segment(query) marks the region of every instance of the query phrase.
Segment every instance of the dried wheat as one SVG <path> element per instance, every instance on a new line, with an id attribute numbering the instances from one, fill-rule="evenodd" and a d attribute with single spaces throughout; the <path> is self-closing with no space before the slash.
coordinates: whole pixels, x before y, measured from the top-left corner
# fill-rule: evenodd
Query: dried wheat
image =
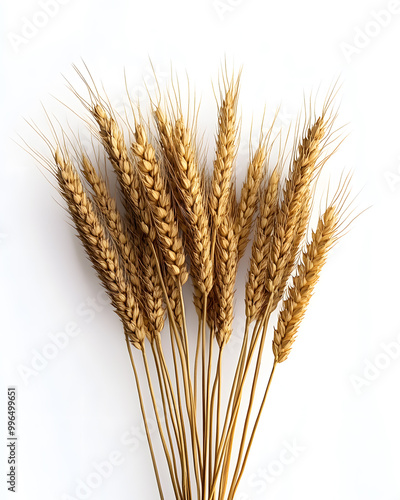
<path id="1" fill-rule="evenodd" d="M 221 222 L 228 214 L 234 161 L 236 154 L 237 147 L 236 143 L 237 133 L 237 119 L 236 114 L 239 80 L 235 82 L 231 81 L 229 85 L 225 90 L 225 94 L 219 109 L 216 149 L 212 179 L 211 183 L 210 206 L 214 227 L 217 228 Z"/>
<path id="2" fill-rule="evenodd" d="M 307 217 L 307 213 L 301 210 L 305 193 L 312 181 L 317 160 L 321 150 L 321 143 L 324 137 L 325 131 L 324 117 L 322 116 L 308 129 L 299 147 L 298 154 L 295 159 L 286 182 L 282 200 L 276 213 L 267 269 L 266 291 L 272 302 L 272 310 L 278 305 L 285 288 L 286 282 L 292 271 L 287 264 L 291 262 L 292 254 L 297 252 L 293 247 L 293 243 L 298 227 L 302 222 L 302 218 Z"/>
<path id="3" fill-rule="evenodd" d="M 109 295 L 118 315 L 121 319 L 126 333 L 131 341 L 137 348 L 141 349 L 144 339 L 147 334 L 137 298 L 133 293 L 131 286 L 126 279 L 117 254 L 106 235 L 104 226 L 102 224 L 85 192 L 78 174 L 68 157 L 57 148 L 54 155 L 56 166 L 56 174 L 61 194 L 67 203 L 69 211 L 75 224 L 76 229 L 90 259 Z"/>
<path id="4" fill-rule="evenodd" d="M 303 318 L 314 289 L 315 285 L 319 278 L 320 272 L 327 258 L 327 253 L 334 243 L 338 224 L 338 214 L 335 206 L 330 206 L 320 218 L 318 224 L 317 229 L 313 232 L 311 241 L 302 255 L 302 260 L 298 267 L 296 275 L 293 280 L 293 284 L 289 288 L 288 293 L 288 297 L 284 302 L 279 317 L 276 329 L 274 334 L 273 349 L 276 361 L 280 363 L 287 359 L 296 336 L 298 329 Z"/>
<path id="5" fill-rule="evenodd" d="M 246 287 L 246 315 L 250 321 L 259 318 L 263 307 L 265 303 L 265 287 L 267 260 L 269 252 L 275 213 L 278 200 L 279 186 L 279 175 L 278 170 L 276 167 L 271 175 L 267 186 L 261 189 L 260 212 L 257 218 L 255 234 L 252 247 L 252 253 L 250 261 L 250 265 Z"/>
<path id="6" fill-rule="evenodd" d="M 235 231 L 238 237 L 238 258 L 241 259 L 247 246 L 253 223 L 253 217 L 256 211 L 259 199 L 258 198 L 259 190 L 264 174 L 264 166 L 267 154 L 267 149 L 265 144 L 260 144 L 249 164 L 247 176 L 242 188 L 235 225 Z"/>
<path id="7" fill-rule="evenodd" d="M 159 244 L 165 261 L 165 265 L 170 275 L 179 279 L 181 284 L 185 283 L 187 279 L 187 275 L 183 245 L 179 232 L 178 225 L 172 202 L 171 195 L 166 186 L 165 181 L 161 174 L 159 165 L 155 154 L 155 150 L 148 140 L 144 127 L 138 123 L 135 129 L 135 141 L 132 145 L 132 149 L 138 160 L 137 164 L 146 193 L 147 198 L 157 232 Z"/>
<path id="8" fill-rule="evenodd" d="M 100 128 L 100 137 L 116 173 L 119 181 L 124 199 L 126 210 L 132 209 L 135 215 L 135 219 L 141 230 L 145 235 L 149 235 L 152 242 L 155 238 L 155 232 L 152 224 L 150 212 L 145 199 L 139 177 L 129 156 L 126 146 L 123 134 L 117 123 L 110 115 L 100 104 L 96 104 L 91 110 L 94 117 Z"/>
<path id="9" fill-rule="evenodd" d="M 222 220 L 217 234 L 216 251 L 215 294 L 213 307 L 216 307 L 215 301 L 218 301 L 215 315 L 216 319 L 216 338 L 220 347 L 227 343 L 232 333 L 234 302 L 234 290 L 237 271 L 238 259 L 238 237 L 235 232 L 233 216 Z"/>

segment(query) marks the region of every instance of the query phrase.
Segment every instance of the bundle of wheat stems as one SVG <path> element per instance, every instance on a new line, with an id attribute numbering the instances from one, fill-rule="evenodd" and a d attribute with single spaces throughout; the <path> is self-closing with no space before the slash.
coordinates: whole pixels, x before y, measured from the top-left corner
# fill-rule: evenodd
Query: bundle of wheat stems
<path id="1" fill-rule="evenodd" d="M 218 102 L 218 121 L 213 165 L 207 169 L 197 138 L 196 120 L 185 118 L 179 98 L 153 99 L 150 119 L 144 119 L 139 107 L 133 105 L 133 119 L 119 117 L 93 83 L 87 84 L 89 99 L 78 96 L 88 111 L 91 131 L 103 147 L 118 181 L 121 206 L 110 194 L 108 176 L 102 177 L 98 166 L 82 148 L 69 147 L 65 136 L 48 142 L 52 152 L 50 167 L 81 241 L 122 323 L 134 375 L 160 498 L 169 498 L 171 486 L 176 499 L 234 499 L 241 480 L 276 366 L 287 359 L 328 253 L 348 225 L 348 178 L 344 179 L 320 216 L 315 228 L 309 235 L 308 228 L 314 202 L 315 184 L 322 167 L 335 149 L 327 155 L 326 150 L 331 143 L 336 114 L 333 110 L 334 91 L 330 92 L 319 115 L 310 112 L 297 123 L 293 151 L 287 156 L 281 140 L 278 160 L 271 165 L 271 151 L 276 139 L 272 135 L 272 127 L 261 135 L 258 146 L 251 154 L 246 177 L 237 201 L 235 181 L 239 123 L 238 112 L 239 77 L 229 77 L 224 71 Z M 229 343 L 233 328 L 235 280 L 239 263 L 252 236 L 253 240 L 245 290 L 245 316 L 244 335 L 229 393 L 224 400 L 221 395 L 225 345 Z M 274 359 L 269 379 L 260 370 L 271 314 L 279 309 L 271 343 Z M 190 275 L 193 286 L 193 299 L 198 318 L 198 330 L 189 332 L 186 319 L 183 288 Z M 163 455 L 157 457 L 148 425 L 149 411 L 155 416 Z M 264 393 L 260 406 L 254 410 L 256 387 L 261 387 Z M 166 477 L 159 473 L 167 464 L 171 484 L 164 484 Z M 191 358 L 188 347 L 194 337 L 197 348 Z M 240 432 L 235 432 L 240 414 L 244 424 Z M 145 405 L 144 385 L 151 408 Z M 168 363 L 165 349 L 173 353 Z M 162 416 L 157 402 L 159 397 L 162 402 Z"/>

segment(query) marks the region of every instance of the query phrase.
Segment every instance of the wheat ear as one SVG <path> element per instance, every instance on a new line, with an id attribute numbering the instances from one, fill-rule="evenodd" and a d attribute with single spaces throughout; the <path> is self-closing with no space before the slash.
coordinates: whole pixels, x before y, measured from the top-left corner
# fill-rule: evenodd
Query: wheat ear
<path id="1" fill-rule="evenodd" d="M 208 205 L 211 217 L 211 258 L 213 266 L 213 282 L 215 282 L 219 273 L 218 257 L 215 248 L 218 237 L 219 227 L 224 220 L 231 217 L 232 211 L 232 203 L 237 201 L 232 199 L 233 189 L 232 185 L 234 169 L 234 162 L 237 150 L 236 142 L 238 129 L 237 124 L 237 104 L 240 78 L 235 81 L 232 79 L 229 84 L 225 83 L 224 96 L 218 110 L 218 126 L 215 157 L 212 176 L 208 191 Z M 203 315 L 211 327 L 216 327 L 218 304 L 219 299 L 215 286 L 209 294 L 209 300 L 204 295 L 198 299 L 198 307 L 203 311 Z M 223 240 L 227 235 L 232 236 L 226 223 L 221 235 Z M 231 329 L 231 325 L 227 325 L 227 332 Z"/>
<path id="2" fill-rule="evenodd" d="M 145 202 L 156 223 L 160 246 L 161 253 L 164 257 L 163 274 L 170 307 L 176 325 L 181 329 L 183 325 L 182 306 L 180 299 L 180 294 L 179 285 L 176 280 L 176 274 L 171 273 L 171 267 L 167 266 L 166 252 L 170 255 L 169 263 L 175 254 L 169 250 L 172 243 L 179 252 L 180 263 L 184 262 L 183 248 L 178 246 L 183 244 L 179 236 L 170 194 L 167 190 L 165 181 L 162 177 L 153 146 L 149 143 L 143 126 L 138 124 L 136 136 L 138 140 L 131 146 L 138 159 L 138 166 L 141 173 L 143 182 L 142 185 L 142 203 Z M 187 279 L 187 272 L 184 264 L 180 278 L 182 285 Z M 176 231 L 176 238 L 173 237 L 173 231 Z M 161 190 L 164 194 L 161 200 Z M 174 271 L 179 271 L 176 265 Z M 159 239 L 163 233 L 163 240 Z M 157 198 L 157 189 L 160 196 Z M 151 201 L 147 198 L 150 194 Z M 162 217 L 166 218 L 162 222 Z M 146 175 L 146 169 L 149 169 Z"/>
<path id="3" fill-rule="evenodd" d="M 157 108 L 155 114 L 161 145 L 167 159 L 166 166 L 176 202 L 176 207 L 180 223 L 185 235 L 185 248 L 190 258 L 190 269 L 195 288 L 195 294 L 194 301 L 199 313 L 198 300 L 204 293 L 209 294 L 212 286 L 212 273 L 210 229 L 207 207 L 203 187 L 202 176 L 198 164 L 197 156 L 191 132 L 181 115 L 175 122 L 173 127 L 161 109 Z"/>
<path id="4" fill-rule="evenodd" d="M 218 307 L 216 317 L 216 338 L 219 346 L 221 347 L 227 343 L 232 333 L 233 314 L 234 306 L 234 291 L 238 262 L 238 236 L 235 232 L 234 220 L 232 216 L 221 221 L 217 235 L 216 252 L 217 271 L 215 274 L 216 283 L 215 298 L 218 302 Z"/>
<path id="5" fill-rule="evenodd" d="M 155 240 L 155 231 L 153 226 L 150 212 L 143 194 L 143 188 L 141 184 L 139 176 L 128 153 L 123 133 L 115 120 L 110 115 L 100 104 L 96 104 L 91 110 L 92 114 L 96 121 L 99 127 L 99 133 L 101 140 L 116 173 L 121 189 L 125 206 L 127 210 L 133 210 L 135 217 L 135 221 L 144 234 L 149 236 L 152 242 Z"/>
<path id="6" fill-rule="evenodd" d="M 265 144 L 260 144 L 249 164 L 246 178 L 242 188 L 235 224 L 235 231 L 238 237 L 238 260 L 242 257 L 248 244 L 249 238 L 253 223 L 253 217 L 256 211 L 259 200 L 259 191 L 264 173 L 264 166 L 267 155 L 267 149 Z"/>
<path id="7" fill-rule="evenodd" d="M 143 243 L 143 247 L 140 252 L 141 266 L 141 277 L 143 280 L 142 291 L 144 298 L 143 302 L 147 317 L 151 326 L 150 334 L 152 338 L 156 338 L 161 332 L 164 326 L 166 307 L 162 288 L 159 277 L 155 260 L 156 258 L 152 251 L 148 238 L 147 237 Z"/>
<path id="8" fill-rule="evenodd" d="M 283 302 L 283 306 L 279 316 L 277 326 L 275 330 L 273 342 L 273 351 L 276 361 L 280 363 L 287 359 L 296 336 L 298 329 L 306 311 L 309 302 L 323 266 L 326 261 L 328 252 L 336 240 L 336 236 L 338 224 L 338 210 L 333 206 L 329 206 L 319 220 L 317 228 L 312 234 L 312 238 L 302 255 L 302 259 L 297 269 L 296 275 L 293 279 L 293 284 L 289 287 L 287 299 Z"/>
<path id="9" fill-rule="evenodd" d="M 173 140 L 173 127 L 170 121 L 166 115 L 159 106 L 155 110 L 154 115 L 157 128 L 160 144 L 165 155 L 167 160 L 167 167 L 175 164 L 175 146 Z"/>
<path id="10" fill-rule="evenodd" d="M 106 231 L 84 189 L 78 173 L 67 156 L 57 148 L 54 154 L 56 166 L 56 175 L 61 193 L 67 204 L 79 236 L 90 259 L 109 295 L 113 305 L 123 324 L 125 332 L 135 347 L 142 349 L 144 339 L 147 334 L 139 304 L 130 284 L 126 279 L 124 270 L 119 260 L 117 252 L 106 235 Z"/>
<path id="11" fill-rule="evenodd" d="M 312 126 L 308 127 L 307 131 L 301 142 L 298 152 L 286 181 L 282 200 L 276 213 L 267 268 L 266 290 L 268 299 L 272 301 L 272 311 L 276 307 L 280 300 L 286 287 L 286 283 L 292 271 L 288 263 L 291 263 L 293 254 L 297 252 L 293 245 L 299 226 L 306 227 L 308 220 L 308 212 L 302 211 L 304 196 L 308 189 L 314 176 L 316 163 L 321 150 L 321 144 L 325 134 L 325 122 L 323 114 Z"/>
<path id="12" fill-rule="evenodd" d="M 218 121 L 218 127 L 214 165 L 213 173 L 211 182 L 210 205 L 211 213 L 213 220 L 214 228 L 217 228 L 223 219 L 228 215 L 232 181 L 234 160 L 236 155 L 237 123 L 237 118 L 236 113 L 238 96 L 239 78 L 236 82 L 232 81 L 226 88 L 224 97 L 219 108 Z"/>
<path id="13" fill-rule="evenodd" d="M 275 168 L 270 177 L 267 186 L 261 189 L 260 211 L 256 221 L 256 228 L 252 248 L 248 278 L 246 285 L 246 315 L 250 322 L 256 319 L 261 319 L 263 306 L 265 302 L 265 288 L 267 257 L 269 252 L 275 213 L 278 201 L 279 185 L 279 176 L 278 169 Z"/>
<path id="14" fill-rule="evenodd" d="M 189 129 L 185 125 L 182 119 L 178 119 L 175 124 L 173 138 L 176 162 L 175 177 L 175 186 L 179 194 L 181 214 L 186 223 L 186 230 L 185 247 L 190 257 L 191 273 L 193 279 L 197 297 L 211 292 L 213 280 L 212 273 L 210 227 L 207 207 L 202 186 L 202 180 L 198 165 L 196 154 Z"/>
<path id="15" fill-rule="evenodd" d="M 175 212 L 173 206 L 171 194 L 167 189 L 165 179 L 161 174 L 160 167 L 156 158 L 155 151 L 153 147 L 148 140 L 144 127 L 138 123 L 135 129 L 135 141 L 132 145 L 132 149 L 138 160 L 137 164 L 146 193 L 147 198 L 157 232 L 159 244 L 164 257 L 166 267 L 170 275 L 180 280 L 181 285 L 185 283 L 188 277 L 186 267 L 182 240 L 180 236 Z"/>
<path id="16" fill-rule="evenodd" d="M 87 156 L 83 154 L 81 163 L 84 176 L 90 185 L 93 191 L 93 199 L 103 216 L 109 232 L 113 239 L 129 275 L 133 289 L 137 296 L 140 296 L 140 281 L 138 269 L 138 263 L 137 248 L 135 248 L 131 237 L 126 228 L 121 215 L 117 208 L 115 199 L 110 194 L 107 186 L 105 182 L 99 175 Z"/>
<path id="17" fill-rule="evenodd" d="M 137 235 L 132 235 L 127 230 L 125 222 L 117 208 L 115 200 L 110 194 L 106 183 L 99 175 L 87 156 L 82 155 L 82 167 L 85 178 L 89 183 L 94 193 L 94 201 L 104 217 L 108 229 L 116 245 L 128 273 L 134 294 L 139 298 L 144 313 L 144 317 L 150 336 L 150 340 L 160 334 L 164 326 L 165 306 L 163 299 L 163 295 L 153 255 L 150 248 L 148 238 L 143 234 L 144 238 L 141 242 Z"/>

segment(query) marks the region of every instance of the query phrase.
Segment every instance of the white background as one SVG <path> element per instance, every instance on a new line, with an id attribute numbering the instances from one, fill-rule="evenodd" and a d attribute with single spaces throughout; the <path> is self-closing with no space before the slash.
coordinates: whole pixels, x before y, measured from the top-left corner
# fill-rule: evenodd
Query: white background
<path id="1" fill-rule="evenodd" d="M 324 193 L 329 179 L 336 180 L 343 170 L 353 172 L 353 187 L 358 211 L 370 206 L 331 254 L 289 360 L 278 368 L 260 430 L 237 499 L 365 499 L 399 500 L 400 411 L 399 398 L 400 367 L 399 268 L 400 148 L 400 4 L 386 0 L 318 1 L 207 0 L 131 1 L 58 1 L 47 2 L 3 0 L 2 5 L 2 108 L 1 224 L 1 278 L 0 497 L 27 500 L 59 500 L 84 498 L 75 489 L 115 452 L 121 458 L 111 474 L 85 496 L 96 500 L 157 498 L 149 456 L 143 436 L 138 401 L 119 321 L 110 306 L 99 303 L 101 288 L 59 203 L 59 196 L 30 156 L 14 143 L 20 134 L 31 146 L 45 153 L 43 144 L 23 120 L 28 119 L 45 128 L 43 105 L 65 127 L 84 134 L 84 124 L 51 96 L 56 96 L 82 114 L 83 110 L 67 90 L 62 75 L 83 91 L 71 66 L 85 60 L 98 83 L 103 82 L 112 103 L 120 110 L 124 102 L 124 70 L 133 95 L 144 94 L 145 83 L 154 92 L 155 84 L 149 61 L 150 55 L 161 85 L 168 83 L 171 65 L 184 82 L 187 70 L 192 87 L 202 99 L 201 125 L 212 153 L 216 114 L 212 85 L 226 56 L 229 68 L 244 66 L 240 103 L 243 145 L 238 160 L 238 180 L 243 179 L 251 119 L 258 128 L 265 105 L 270 120 L 277 106 L 282 105 L 277 123 L 285 129 L 301 108 L 304 96 L 323 94 L 339 76 L 341 83 L 338 127 L 348 123 L 343 133 L 349 135 L 339 151 L 329 162 L 320 187 Z M 5 430 L 6 387 L 18 386 L 18 493 L 7 494 L 4 476 L 6 451 Z M 44 360 L 35 375 L 25 376 L 56 332 L 63 332 L 73 322 L 81 332 L 50 360 Z M 243 327 L 242 301 L 246 264 L 239 271 L 235 339 Z M 299 448 L 290 464 L 278 463 L 287 444 Z M 232 359 L 238 348 L 232 347 Z"/>

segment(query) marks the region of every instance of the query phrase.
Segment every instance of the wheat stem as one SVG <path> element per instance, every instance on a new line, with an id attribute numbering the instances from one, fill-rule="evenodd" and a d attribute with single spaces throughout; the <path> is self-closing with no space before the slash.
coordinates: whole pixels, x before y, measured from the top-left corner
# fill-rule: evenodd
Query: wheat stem
<path id="1" fill-rule="evenodd" d="M 210 403 L 211 396 L 210 391 L 211 371 L 212 365 L 214 333 L 212 329 L 210 332 L 208 366 L 207 374 L 206 397 L 207 404 L 206 413 L 206 442 L 207 446 L 208 468 L 208 483 L 211 477 L 212 457 L 212 433 L 211 429 L 212 425 L 212 416 L 211 412 Z"/>
<path id="2" fill-rule="evenodd" d="M 169 442 L 172 449 L 174 447 L 168 419 L 168 415 L 171 421 L 178 450 L 180 456 L 182 453 L 182 448 L 181 437 L 178 431 L 178 425 L 174 416 L 170 398 L 167 392 L 166 380 L 157 349 L 154 345 L 156 341 L 151 343 L 151 347 L 156 368 L 157 376 L 162 400 L 163 410 L 165 417 L 165 423 Z M 172 457 L 175 475 L 178 476 L 176 458 L 174 453 Z M 167 411 L 166 398 L 168 405 L 168 413 Z"/>
<path id="3" fill-rule="evenodd" d="M 190 376 L 187 372 L 185 360 L 184 351 L 181 340 L 168 299 L 168 296 L 164 281 L 162 278 L 162 274 L 158 259 L 156 261 L 157 271 L 160 277 L 161 284 L 167 304 L 167 309 L 171 319 L 172 331 L 174 334 L 174 338 L 177 345 L 181 363 L 184 386 L 186 405 L 189 421 L 192 428 L 191 431 L 193 434 L 194 442 L 198 443 L 198 434 L 195 416 L 194 415 L 194 399 L 190 380 Z M 201 471 L 202 469 L 202 462 L 200 452 L 199 453 L 199 465 Z M 156 254 L 153 244 L 152 246 L 152 250 L 155 256 Z M 172 341 L 172 335 L 171 337 L 171 343 Z"/>
<path id="4" fill-rule="evenodd" d="M 261 337 L 258 355 L 254 374 L 253 379 L 249 403 L 244 426 L 242 434 L 236 468 L 235 469 L 233 478 L 233 482 L 236 480 L 239 468 L 239 464 L 243 454 L 244 450 L 244 445 L 250 420 L 251 413 L 254 401 L 255 393 L 257 385 L 259 373 L 261 365 L 262 357 L 265 343 L 267 328 L 269 315 L 268 313 L 263 324 L 263 331 Z M 234 429 L 236 425 L 236 421 L 234 422 Z M 234 435 L 234 430 L 231 434 Z"/>
<path id="5" fill-rule="evenodd" d="M 179 481 L 175 474 L 171 460 L 170 454 L 164 435 L 155 397 L 154 390 L 149 369 L 146 352 L 143 346 L 142 352 L 142 356 L 146 374 L 149 390 L 150 393 L 154 411 L 155 414 L 160 437 L 169 469 L 170 475 L 175 493 L 177 497 L 183 499 L 183 495 L 179 483 Z M 171 451 L 173 454 L 173 449 Z"/>
<path id="6" fill-rule="evenodd" d="M 195 411 L 197 407 L 197 402 L 198 398 L 197 394 L 198 390 L 198 372 L 199 374 L 198 366 L 200 354 L 202 334 L 202 316 L 200 316 L 199 319 L 198 323 L 198 327 L 196 347 L 194 366 L 194 397 Z"/>
<path id="7" fill-rule="evenodd" d="M 179 375 L 177 358 L 175 346 L 174 336 L 172 328 L 170 328 L 170 333 L 171 349 L 173 358 L 173 362 L 175 382 L 176 391 L 178 404 L 179 418 L 181 423 L 182 441 L 183 446 L 182 448 L 181 459 L 182 475 L 186 478 L 187 472 L 187 443 L 185 431 L 184 426 L 184 422 L 182 402 L 180 387 L 180 380 Z"/>
<path id="8" fill-rule="evenodd" d="M 267 385 L 259 411 L 251 434 L 250 438 L 239 474 L 235 484 L 232 480 L 232 486 L 228 496 L 227 500 L 233 500 L 234 496 L 236 492 L 244 471 L 248 458 L 251 447 L 254 439 L 255 433 L 259 423 L 262 412 L 264 408 L 267 397 L 273 377 L 277 364 L 276 359 L 273 364 L 273 365 Z"/>
<path id="9" fill-rule="evenodd" d="M 214 497 L 215 491 L 220 470 L 223 464 L 222 459 L 224 459 L 226 448 L 229 436 L 229 430 L 231 427 L 235 409 L 236 407 L 237 394 L 239 385 L 241 369 L 242 364 L 243 364 L 246 351 L 245 346 L 246 348 L 249 333 L 250 321 L 246 319 L 246 324 L 244 336 L 244 339 L 235 372 L 234 379 L 232 384 L 226 411 L 221 437 L 216 443 L 215 462 L 213 479 L 210 491 L 210 500 Z M 258 322 L 255 328 L 257 331 Z M 229 416 L 231 416 L 231 420 L 229 420 Z M 218 424 L 218 430 L 219 428 L 219 422 Z"/>
<path id="10" fill-rule="evenodd" d="M 206 500 L 205 493 L 206 495 L 206 475 L 208 459 L 207 458 L 207 444 L 206 440 L 207 418 L 206 384 L 206 370 L 205 366 L 206 350 L 206 325 L 207 303 L 208 295 L 203 293 L 203 309 L 202 328 L 201 332 L 202 340 L 202 399 L 203 421 L 203 457 L 202 480 L 202 500 Z"/>
<path id="11" fill-rule="evenodd" d="M 193 405 L 191 413 L 192 420 L 191 422 L 191 426 L 192 452 L 195 472 L 195 476 L 198 493 L 198 496 L 200 496 L 200 481 L 198 467 L 199 469 L 199 447 L 200 449 L 199 439 L 196 430 L 197 429 L 195 421 L 196 417 L 196 409 L 195 398 L 190 389 L 192 399 L 191 404 Z M 192 386 L 189 363 L 190 359 L 189 352 L 189 346 L 187 326 L 185 309 L 183 293 L 182 287 L 179 283 L 179 289 L 182 312 L 183 325 L 183 329 L 185 341 L 186 349 L 186 367 L 189 379 L 189 386 L 191 389 Z"/>
<path id="12" fill-rule="evenodd" d="M 229 426 L 228 424 L 229 412 L 228 410 L 225 420 L 220 444 L 218 449 L 216 465 L 215 469 L 214 482 L 210 499 L 214 496 L 217 477 L 223 464 L 224 457 L 226 454 L 226 450 L 229 445 L 231 437 L 233 434 L 240 406 L 241 398 L 245 380 L 248 372 L 256 344 L 261 331 L 262 326 L 267 316 L 268 311 L 265 311 L 263 319 L 257 323 L 254 329 L 250 346 L 246 361 L 242 378 L 238 382 L 234 395 L 233 386 L 232 389 L 230 399 L 232 398 L 233 405 L 230 414 Z"/>
<path id="13" fill-rule="evenodd" d="M 164 500 L 164 498 L 158 469 L 150 433 L 148 426 L 147 418 L 144 405 L 139 379 L 136 367 L 134 361 L 132 352 L 128 336 L 125 335 L 126 344 L 130 359 L 131 365 L 133 370 L 138 393 L 139 401 L 143 419 L 145 430 L 150 452 L 153 466 L 156 478 L 158 488 L 161 500 Z"/>

